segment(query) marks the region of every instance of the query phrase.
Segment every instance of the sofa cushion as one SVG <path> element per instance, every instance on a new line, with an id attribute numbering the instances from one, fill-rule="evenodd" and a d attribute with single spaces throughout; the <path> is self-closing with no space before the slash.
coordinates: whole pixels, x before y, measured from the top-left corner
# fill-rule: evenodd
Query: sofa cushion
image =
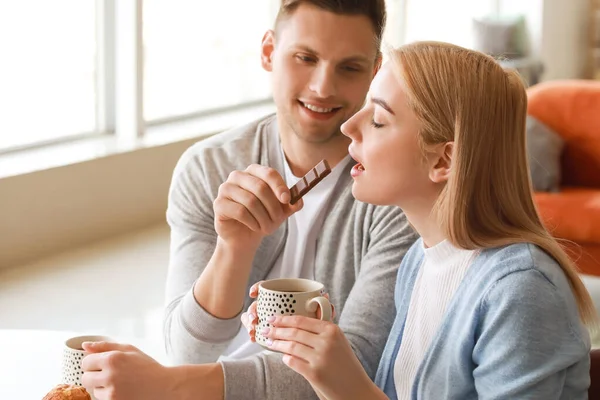
<path id="1" fill-rule="evenodd" d="M 558 192 L 561 180 L 561 157 L 564 146 L 564 140 L 555 132 L 534 117 L 528 116 L 526 121 L 527 143 L 527 148 L 530 172 L 532 180 L 533 187 L 535 191 L 543 191 Z"/>
<path id="2" fill-rule="evenodd" d="M 574 241 L 580 243 L 600 244 L 600 189 L 572 188 L 565 187 L 560 193 L 553 193 L 541 192 L 535 193 L 535 200 L 541 217 L 546 227 L 555 237 Z"/>
<path id="3" fill-rule="evenodd" d="M 600 100 L 600 81 L 585 80 L 552 80 L 541 83 L 527 89 L 528 97 L 528 114 L 535 117 L 561 136 L 566 141 L 561 164 L 562 168 L 561 182 L 563 186 L 600 188 L 600 114 L 599 110 Z"/>
<path id="4" fill-rule="evenodd" d="M 561 244 L 563 248 L 575 263 L 579 273 L 589 275 L 600 277 L 600 244 L 597 245 L 593 244 L 580 244 L 570 241 L 563 242 Z M 600 341 L 600 330 L 598 333 L 598 338 Z"/>

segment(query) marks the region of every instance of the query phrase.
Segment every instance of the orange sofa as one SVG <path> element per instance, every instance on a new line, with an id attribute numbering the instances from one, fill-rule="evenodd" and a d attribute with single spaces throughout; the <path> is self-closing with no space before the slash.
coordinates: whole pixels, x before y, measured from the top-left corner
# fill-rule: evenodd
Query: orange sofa
<path id="1" fill-rule="evenodd" d="M 534 193 L 538 209 L 545 224 L 555 237 L 569 240 L 565 243 L 567 250 L 574 259 L 581 273 L 600 276 L 600 81 L 579 80 L 546 81 L 528 88 L 528 114 L 540 121 L 562 137 L 565 142 L 561 162 L 561 185 L 559 193 L 541 192 Z"/>

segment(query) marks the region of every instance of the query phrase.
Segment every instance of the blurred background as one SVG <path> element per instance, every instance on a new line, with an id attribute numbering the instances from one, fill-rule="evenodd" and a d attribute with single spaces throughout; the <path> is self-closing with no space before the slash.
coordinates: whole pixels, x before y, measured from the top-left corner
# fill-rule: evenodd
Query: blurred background
<path id="1" fill-rule="evenodd" d="M 168 186 L 175 163 L 183 151 L 196 141 L 274 110 L 268 74 L 260 68 L 259 52 L 262 33 L 271 28 L 279 5 L 279 0 L 52 0 L 0 1 L 0 302 L 0 329 L 42 329 L 104 332 L 140 337 L 160 338 L 160 322 L 169 240 L 165 219 Z M 584 82 L 594 88 L 594 79 L 600 79 L 600 6 L 593 0 L 388 0 L 388 22 L 384 44 L 393 46 L 424 39 L 448 41 L 492 54 L 508 67 L 517 68 L 528 87 L 551 82 Z M 593 257 L 585 272 L 591 289 L 598 285 L 591 275 L 600 275 L 600 266 Z M 579 241 L 593 250 L 600 248 L 600 229 Z M 589 220 L 599 228 L 600 197 L 593 197 Z M 589 115 L 600 115 L 600 95 L 591 98 Z M 600 150 L 600 129 L 577 148 L 596 142 Z"/>

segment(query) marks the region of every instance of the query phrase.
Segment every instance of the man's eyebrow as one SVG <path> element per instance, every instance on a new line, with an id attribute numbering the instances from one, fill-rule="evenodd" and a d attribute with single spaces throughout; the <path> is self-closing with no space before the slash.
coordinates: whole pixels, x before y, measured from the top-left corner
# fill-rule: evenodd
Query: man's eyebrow
<path id="1" fill-rule="evenodd" d="M 380 106 L 387 111 L 393 115 L 395 115 L 394 111 L 391 108 L 383 99 L 377 98 L 371 98 L 371 102 Z"/>
<path id="2" fill-rule="evenodd" d="M 355 55 L 342 59 L 341 61 L 342 63 L 351 62 L 355 62 L 369 64 L 370 60 L 367 56 L 359 55 Z M 296 45 L 295 48 L 312 54 L 318 57 L 319 53 L 315 50 L 308 46 L 304 45 Z"/>

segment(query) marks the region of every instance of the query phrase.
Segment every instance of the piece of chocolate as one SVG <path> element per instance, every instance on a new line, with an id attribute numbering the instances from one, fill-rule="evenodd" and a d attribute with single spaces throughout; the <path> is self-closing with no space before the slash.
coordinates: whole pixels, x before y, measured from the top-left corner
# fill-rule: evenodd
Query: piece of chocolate
<path id="1" fill-rule="evenodd" d="M 290 204 L 294 204 L 328 175 L 331 173 L 331 169 L 328 164 L 326 160 L 322 160 L 314 167 L 302 178 L 293 186 L 290 188 L 291 198 Z"/>

